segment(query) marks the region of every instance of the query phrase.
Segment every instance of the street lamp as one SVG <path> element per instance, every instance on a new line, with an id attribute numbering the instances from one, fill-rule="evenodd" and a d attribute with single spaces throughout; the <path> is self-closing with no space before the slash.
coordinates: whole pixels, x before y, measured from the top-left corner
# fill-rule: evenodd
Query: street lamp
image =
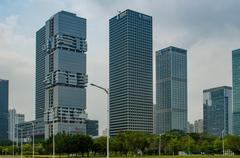
<path id="1" fill-rule="evenodd" d="M 109 158 L 109 90 L 105 88 L 92 83 L 90 85 L 100 89 L 104 91 L 107 95 L 107 158 Z"/>
<path id="2" fill-rule="evenodd" d="M 54 117 L 55 119 L 55 112 L 53 108 L 51 108 L 50 112 L 54 113 L 53 114 L 53 116 L 52 123 L 53 121 L 52 125 L 52 129 L 53 133 L 52 131 L 53 143 L 53 149 L 52 150 L 53 154 L 53 158 L 55 158 L 55 134 L 54 136 L 55 131 L 54 128 L 55 122 Z M 38 108 L 40 109 L 44 111 L 45 111 L 44 108 Z M 48 112 L 43 112 L 46 113 Z"/>
<path id="3" fill-rule="evenodd" d="M 159 157 L 161 154 L 161 134 L 159 134 Z"/>
<path id="4" fill-rule="evenodd" d="M 21 158 L 22 158 L 23 154 L 22 149 L 22 144 L 23 138 L 22 133 L 23 129 L 22 128 L 18 128 L 21 130 Z"/>
<path id="5" fill-rule="evenodd" d="M 223 129 L 222 132 L 222 148 L 223 156 L 225 154 L 225 150 L 224 139 L 224 135 L 225 129 Z"/>
<path id="6" fill-rule="evenodd" d="M 33 122 L 29 122 L 32 124 L 32 133 L 33 141 L 32 139 L 33 143 L 32 154 L 32 156 L 34 158 L 34 144 L 35 146 L 34 141 L 34 123 Z"/>

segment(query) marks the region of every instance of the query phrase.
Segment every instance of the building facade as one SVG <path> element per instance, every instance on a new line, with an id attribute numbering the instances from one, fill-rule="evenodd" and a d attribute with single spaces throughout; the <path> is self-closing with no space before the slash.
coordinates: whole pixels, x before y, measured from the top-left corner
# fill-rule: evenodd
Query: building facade
<path id="1" fill-rule="evenodd" d="M 240 135 L 240 49 L 239 49 L 232 51 L 232 75 L 233 95 L 233 134 L 238 135 Z"/>
<path id="2" fill-rule="evenodd" d="M 156 52 L 156 104 L 157 116 L 156 129 L 155 133 L 164 133 L 171 130 L 175 129 L 185 131 L 187 131 L 187 50 L 170 46 L 164 49 L 160 50 Z"/>
<path id="3" fill-rule="evenodd" d="M 221 136 L 222 132 L 224 132 L 224 134 L 232 134 L 232 88 L 227 86 L 223 86 L 221 87 L 214 88 L 208 89 L 203 91 L 203 124 L 204 132 L 210 134 L 214 135 Z"/>
<path id="4" fill-rule="evenodd" d="M 91 120 L 87 119 L 86 122 L 86 133 L 91 136 L 94 137 L 99 135 L 99 124 L 97 120 Z"/>
<path id="5" fill-rule="evenodd" d="M 19 130 L 17 126 L 19 126 L 17 125 L 25 122 L 25 115 L 23 114 L 18 114 L 15 109 L 10 109 L 9 112 L 9 128 L 8 132 L 9 134 L 8 136 L 9 140 L 14 141 L 18 143 L 18 130 Z"/>
<path id="6" fill-rule="evenodd" d="M 28 142 L 32 140 L 33 132 L 33 125 L 34 127 L 34 137 L 36 141 L 39 140 L 45 139 L 44 138 L 45 131 L 44 127 L 45 127 L 44 121 L 40 120 L 41 119 L 37 119 L 33 121 L 28 121 L 23 123 L 19 123 L 15 128 L 19 130 L 15 130 L 17 131 L 18 138 L 18 142 L 22 141 L 21 140 L 21 138 L 23 142 Z"/>
<path id="7" fill-rule="evenodd" d="M 35 88 L 35 115 L 36 119 L 41 120 L 43 120 L 44 116 L 45 97 L 45 86 L 44 82 L 45 76 L 45 59 L 46 53 L 44 50 L 44 49 L 46 38 L 45 26 L 44 26 L 36 32 L 36 65 Z"/>
<path id="8" fill-rule="evenodd" d="M 197 133 L 203 133 L 203 119 L 197 119 L 199 120 L 195 120 L 194 123 L 194 132 Z"/>
<path id="9" fill-rule="evenodd" d="M 0 140 L 4 140 L 8 139 L 8 120 L 9 116 L 8 114 L 8 110 L 9 104 L 8 106 L 9 100 L 8 101 L 9 95 L 9 82 L 8 80 L 4 80 L 0 79 Z"/>
<path id="10" fill-rule="evenodd" d="M 187 122 L 187 133 L 195 133 L 194 126 L 195 125 L 189 122 Z"/>
<path id="11" fill-rule="evenodd" d="M 43 49 L 45 56 L 45 77 L 44 81 L 45 85 L 45 113 L 44 117 L 45 125 L 45 138 L 49 138 L 53 133 L 56 134 L 64 131 L 72 133 L 86 133 L 86 124 L 85 122 L 87 115 L 85 111 L 86 107 L 86 86 L 87 82 L 86 65 L 86 56 L 85 52 L 87 51 L 86 32 L 86 19 L 79 17 L 72 13 L 61 11 L 53 16 L 48 20 L 46 22 L 45 26 L 39 30 L 41 35 L 45 33 L 45 41 L 38 40 L 43 44 Z"/>
<path id="12" fill-rule="evenodd" d="M 138 131 L 152 133 L 153 131 L 153 100 L 152 77 L 152 17 L 141 13 L 130 10 L 125 10 L 109 20 L 109 54 L 110 72 L 109 76 L 110 94 L 110 135 L 113 136 L 117 134 L 121 131 Z"/>

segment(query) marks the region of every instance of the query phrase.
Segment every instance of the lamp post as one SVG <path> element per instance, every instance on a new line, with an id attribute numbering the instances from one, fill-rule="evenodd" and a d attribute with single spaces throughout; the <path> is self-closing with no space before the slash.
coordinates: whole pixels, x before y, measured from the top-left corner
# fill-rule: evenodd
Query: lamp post
<path id="1" fill-rule="evenodd" d="M 223 156 L 225 153 L 225 149 L 224 138 L 224 134 L 225 130 L 223 128 L 222 133 L 222 150 Z"/>
<path id="2" fill-rule="evenodd" d="M 52 151 L 53 153 L 53 158 L 55 158 L 55 134 L 54 136 L 55 131 L 54 127 L 55 123 L 55 119 L 54 121 L 55 116 L 55 112 L 53 108 L 49 111 L 53 113 L 52 125 L 52 129 L 53 133 L 52 131 L 53 143 L 52 141 L 53 145 Z M 44 108 L 38 108 L 40 109 L 44 111 L 45 111 Z M 48 112 L 43 112 L 46 113 Z"/>
<path id="3" fill-rule="evenodd" d="M 21 138 L 20 136 L 21 140 L 21 158 L 23 157 L 22 144 L 23 139 L 22 141 L 23 138 L 22 133 L 23 129 L 22 128 L 18 128 L 21 130 Z"/>
<path id="4" fill-rule="evenodd" d="M 107 94 L 107 158 L 109 158 L 109 90 L 105 88 L 92 83 L 90 85 L 102 90 Z"/>
<path id="5" fill-rule="evenodd" d="M 161 154 L 161 134 L 159 134 L 159 157 Z"/>
<path id="6" fill-rule="evenodd" d="M 32 157 L 34 158 L 35 154 L 34 156 L 34 147 L 35 149 L 34 144 L 35 146 L 34 139 L 34 123 L 33 122 L 29 122 L 32 124 L 32 134 L 33 140 L 32 138 L 33 143 L 32 141 L 33 145 L 32 150 Z"/>

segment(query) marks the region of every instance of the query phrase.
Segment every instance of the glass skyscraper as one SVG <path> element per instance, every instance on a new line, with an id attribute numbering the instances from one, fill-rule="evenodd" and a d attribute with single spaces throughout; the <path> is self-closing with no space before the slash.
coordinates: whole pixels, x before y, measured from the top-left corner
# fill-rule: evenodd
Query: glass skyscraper
<path id="1" fill-rule="evenodd" d="M 152 133 L 153 129 L 153 104 L 152 73 L 152 17 L 132 10 L 126 10 L 110 19 L 109 40 L 109 49 L 110 77 L 109 81 L 110 89 L 110 135 L 115 135 L 122 131 L 138 131 Z"/>
<path id="2" fill-rule="evenodd" d="M 219 87 L 208 89 L 203 91 L 203 120 L 204 132 L 213 135 L 221 136 L 222 132 L 224 132 L 224 134 L 232 134 L 232 88 L 227 86 L 221 86 L 223 87 Z"/>
<path id="3" fill-rule="evenodd" d="M 170 46 L 164 49 L 160 50 L 156 52 L 156 111 L 157 109 L 154 125 L 155 123 L 155 129 L 154 133 L 164 133 L 171 130 L 176 129 L 180 130 L 187 131 L 187 50 L 182 49 Z"/>
<path id="4" fill-rule="evenodd" d="M 36 80 L 37 86 L 36 96 L 38 94 L 37 107 L 42 107 L 42 103 L 44 98 L 45 108 L 44 106 L 45 112 L 44 118 L 45 124 L 45 138 L 49 138 L 53 133 L 56 134 L 59 132 L 73 133 L 86 133 L 86 121 L 87 115 L 85 111 L 86 107 L 86 85 L 87 81 L 86 66 L 86 56 L 85 52 L 87 51 L 86 32 L 86 19 L 79 17 L 72 13 L 61 11 L 56 14 L 46 21 L 45 25 L 37 32 L 37 57 L 38 55 L 37 64 L 37 74 L 38 78 Z M 42 93 L 43 87 L 42 83 L 43 75 L 44 74 L 44 97 Z M 36 109 L 37 116 L 41 117 L 42 113 L 37 111 L 43 109 Z"/>
<path id="5" fill-rule="evenodd" d="M 9 95 L 9 82 L 8 80 L 4 80 L 0 79 L 0 140 L 7 140 L 8 138 L 8 116 L 9 118 L 8 111 L 8 107 L 9 99 L 8 101 Z"/>
<path id="6" fill-rule="evenodd" d="M 45 87 L 44 83 L 45 75 L 45 54 L 46 56 L 44 49 L 46 39 L 45 34 L 45 26 L 44 26 L 36 32 L 36 67 L 35 86 L 35 115 L 36 119 L 40 119 L 43 120 L 44 114 L 45 96 Z"/>
<path id="7" fill-rule="evenodd" d="M 233 83 L 233 134 L 238 135 L 240 135 L 240 49 L 239 49 L 232 51 L 232 75 Z"/>

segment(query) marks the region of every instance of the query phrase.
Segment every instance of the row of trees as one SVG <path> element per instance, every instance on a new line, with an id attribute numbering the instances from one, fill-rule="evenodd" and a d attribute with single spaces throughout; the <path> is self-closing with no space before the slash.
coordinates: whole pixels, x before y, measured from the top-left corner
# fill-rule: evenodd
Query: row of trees
<path id="1" fill-rule="evenodd" d="M 192 133 L 188 134 L 178 130 L 174 130 L 162 135 L 157 135 L 147 134 L 139 132 L 123 132 L 114 137 L 110 137 L 110 149 L 111 155 L 121 156 L 136 155 L 140 154 L 149 155 L 157 155 L 159 152 L 159 146 L 161 154 L 167 155 L 178 154 L 179 151 L 182 151 L 186 153 L 195 154 L 205 153 L 206 154 L 222 154 L 222 138 L 205 134 Z M 94 139 L 87 135 L 69 135 L 65 133 L 60 133 L 55 136 L 55 150 L 57 154 L 62 155 L 64 154 L 73 155 L 89 156 L 91 154 L 95 156 L 98 155 L 106 155 L 106 137 L 99 137 Z M 232 151 L 236 154 L 240 154 L 240 137 L 236 136 L 229 135 L 224 137 L 225 149 L 228 149 Z M 45 141 L 40 142 L 35 145 L 35 154 L 52 154 L 52 138 Z M 5 154 L 12 154 L 12 146 L 6 146 L 4 147 L 0 147 L 0 153 Z M 31 154 L 31 150 L 32 148 L 31 144 L 24 144 L 24 154 Z M 20 153 L 20 149 L 16 147 L 16 152 Z"/>

